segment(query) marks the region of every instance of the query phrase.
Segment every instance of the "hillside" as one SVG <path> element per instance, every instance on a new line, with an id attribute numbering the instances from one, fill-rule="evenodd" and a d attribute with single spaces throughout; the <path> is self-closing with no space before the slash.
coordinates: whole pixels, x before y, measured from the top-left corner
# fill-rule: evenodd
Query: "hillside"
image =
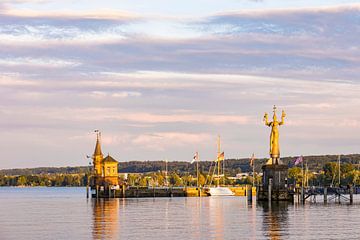
<path id="1" fill-rule="evenodd" d="M 6 169 L 0 170 L 0 175 L 24 175 L 47 174 L 67 174 L 84 173 L 88 171 L 90 167 L 83 166 L 78 167 L 43 167 L 35 168 L 13 169 Z M 165 170 L 165 161 L 128 161 L 128 162 L 119 162 L 119 173 L 139 173 L 163 171 Z M 303 156 L 311 171 L 320 171 L 327 162 L 337 162 L 338 156 L 336 155 L 323 155 L 319 156 Z M 250 158 L 244 159 L 227 159 L 225 162 L 226 171 L 228 175 L 234 175 L 240 172 L 247 172 L 252 170 L 249 164 Z M 194 173 L 195 171 L 195 164 L 190 164 L 189 162 L 181 161 L 172 161 L 168 163 L 168 171 L 172 172 L 173 171 L 181 173 L 187 172 Z M 348 155 L 341 155 L 341 163 L 351 163 L 357 165 L 360 163 L 360 154 L 352 154 Z M 200 170 L 205 173 L 208 171 L 212 162 L 208 161 L 202 161 L 200 164 Z M 282 159 L 283 163 L 293 168 L 296 157 L 286 157 Z M 266 159 L 256 159 L 255 166 L 257 172 L 261 171 L 261 167 L 266 161 Z"/>

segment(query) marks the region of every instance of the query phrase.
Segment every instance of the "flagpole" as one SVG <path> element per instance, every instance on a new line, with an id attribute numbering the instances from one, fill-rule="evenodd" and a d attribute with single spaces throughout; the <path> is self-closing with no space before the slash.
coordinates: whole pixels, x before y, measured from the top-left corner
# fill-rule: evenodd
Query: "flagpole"
<path id="1" fill-rule="evenodd" d="M 304 163 L 303 165 L 304 160 L 302 156 L 301 155 L 302 161 L 302 180 L 301 195 L 301 200 L 303 204 L 304 202 L 304 167 L 303 169 Z"/>
<path id="2" fill-rule="evenodd" d="M 168 186 L 167 176 L 168 172 L 167 159 L 167 158 L 165 160 L 165 182 L 167 188 Z"/>
<path id="3" fill-rule="evenodd" d="M 199 188 L 199 174 L 198 167 L 200 166 L 198 166 L 200 158 L 199 159 L 199 154 L 198 151 L 196 155 L 197 155 L 196 163 L 197 173 L 197 188 Z"/>
<path id="4" fill-rule="evenodd" d="M 223 159 L 223 165 L 222 169 L 223 173 L 223 185 L 225 185 L 225 170 L 224 172 L 225 168 L 225 159 Z"/>
<path id="5" fill-rule="evenodd" d="M 255 162 L 253 159 L 253 188 L 255 185 Z"/>
<path id="6" fill-rule="evenodd" d="M 217 187 L 219 187 L 220 179 L 220 158 L 219 160 L 220 154 L 220 135 L 218 135 L 218 147 L 217 162 L 218 167 L 217 172 L 218 172 L 217 177 Z"/>
<path id="7" fill-rule="evenodd" d="M 339 188 L 340 186 L 341 180 L 341 176 L 340 161 L 340 154 L 338 157 L 338 173 L 339 177 L 338 175 Z"/>
<path id="8" fill-rule="evenodd" d="M 253 182 L 252 180 L 253 183 L 252 184 L 254 188 L 255 182 L 255 159 L 254 154 L 253 152 L 252 159 L 252 164 L 253 170 L 252 168 L 253 172 Z"/>

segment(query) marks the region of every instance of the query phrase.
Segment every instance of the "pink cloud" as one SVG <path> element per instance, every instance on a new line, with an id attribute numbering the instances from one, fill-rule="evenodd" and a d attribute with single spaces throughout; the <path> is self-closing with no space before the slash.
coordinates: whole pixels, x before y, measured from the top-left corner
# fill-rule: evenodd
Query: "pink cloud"
<path id="1" fill-rule="evenodd" d="M 153 150 L 164 151 L 169 147 L 189 145 L 196 144 L 200 144 L 211 141 L 211 135 L 206 133 L 194 133 L 172 132 L 158 132 L 160 133 L 147 134 L 143 134 L 138 136 L 132 140 L 132 144 L 142 148 L 155 149 Z"/>

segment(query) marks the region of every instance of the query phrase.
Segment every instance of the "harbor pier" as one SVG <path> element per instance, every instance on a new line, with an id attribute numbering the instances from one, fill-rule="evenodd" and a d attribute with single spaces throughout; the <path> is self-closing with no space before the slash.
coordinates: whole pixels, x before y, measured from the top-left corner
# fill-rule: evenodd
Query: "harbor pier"
<path id="1" fill-rule="evenodd" d="M 163 197 L 205 197 L 210 196 L 208 188 L 186 187 L 157 187 L 135 186 L 129 186 L 123 185 L 116 189 L 106 188 L 102 186 L 92 190 L 91 195 L 92 198 L 130 198 Z M 234 194 L 234 196 L 246 196 L 249 198 L 256 195 L 256 188 L 249 185 L 234 187 L 228 187 Z"/>
<path id="2" fill-rule="evenodd" d="M 360 194 L 360 187 L 348 186 L 346 187 L 318 187 L 302 188 L 304 189 L 299 188 L 295 189 L 295 193 L 297 196 L 297 202 L 300 203 L 305 204 L 307 201 L 311 203 L 323 202 L 325 204 L 332 202 L 354 204 L 354 194 Z"/>

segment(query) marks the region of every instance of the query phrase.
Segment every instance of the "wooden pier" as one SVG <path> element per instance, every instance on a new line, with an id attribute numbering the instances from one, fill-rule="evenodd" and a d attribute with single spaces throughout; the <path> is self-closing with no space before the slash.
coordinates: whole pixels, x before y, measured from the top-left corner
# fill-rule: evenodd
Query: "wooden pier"
<path id="1" fill-rule="evenodd" d="M 87 188 L 87 197 L 91 196 L 93 198 L 134 198 L 157 197 L 205 197 L 209 196 L 208 190 L 207 188 L 185 187 L 131 187 L 124 185 L 118 189 L 114 189 L 101 187 L 93 188 L 91 194 L 88 192 L 90 188 Z M 252 200 L 252 196 L 256 196 L 256 188 L 249 185 L 244 186 L 234 187 L 229 187 L 230 190 L 234 192 L 234 196 L 246 196 Z"/>
<path id="2" fill-rule="evenodd" d="M 354 204 L 354 199 L 353 194 L 360 194 L 360 188 L 358 187 L 349 186 L 347 187 L 316 187 L 306 188 L 300 189 L 302 188 L 296 188 L 295 191 L 297 202 L 305 204 L 306 201 L 313 203 L 319 202 L 318 196 L 321 197 L 324 204 L 331 202 L 344 203 Z"/>

